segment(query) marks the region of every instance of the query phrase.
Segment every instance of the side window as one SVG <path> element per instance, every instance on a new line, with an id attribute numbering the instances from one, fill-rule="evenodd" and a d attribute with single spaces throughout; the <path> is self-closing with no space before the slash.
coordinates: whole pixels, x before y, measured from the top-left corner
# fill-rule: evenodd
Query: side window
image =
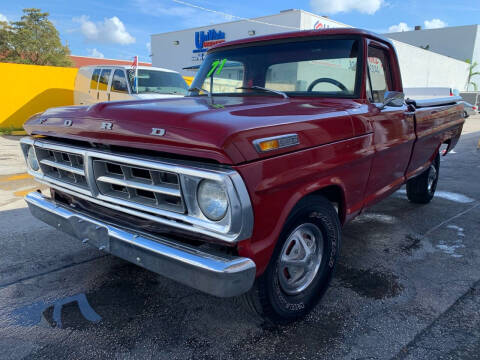
<path id="1" fill-rule="evenodd" d="M 123 70 L 117 69 L 114 72 L 112 81 L 111 90 L 111 91 L 123 93 L 128 93 L 127 81 L 126 80 L 125 73 Z"/>
<path id="2" fill-rule="evenodd" d="M 368 65 L 371 91 L 373 102 L 378 103 L 383 102 L 385 92 L 391 90 L 392 90 L 392 79 L 390 69 L 389 57 L 387 51 L 373 46 L 369 46 L 368 51 Z"/>
<path id="3" fill-rule="evenodd" d="M 93 72 L 90 85 L 90 89 L 97 90 L 100 73 L 100 69 L 96 68 Z"/>
<path id="4" fill-rule="evenodd" d="M 103 69 L 101 73 L 99 81 L 99 85 L 98 90 L 101 91 L 106 91 L 108 86 L 109 76 L 110 78 L 111 69 Z"/>

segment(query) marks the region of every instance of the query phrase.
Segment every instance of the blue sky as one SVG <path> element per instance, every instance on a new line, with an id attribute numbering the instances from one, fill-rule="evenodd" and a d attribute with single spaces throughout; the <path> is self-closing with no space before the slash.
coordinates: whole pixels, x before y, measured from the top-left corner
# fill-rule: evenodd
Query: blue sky
<path id="1" fill-rule="evenodd" d="M 209 12 L 179 4 L 172 0 L 117 0 L 113 1 L 83 0 L 74 1 L 34 0 L 0 0 L 0 20 L 14 21 L 20 18 L 23 8 L 36 7 L 50 13 L 50 17 L 59 31 L 63 42 L 67 42 L 74 55 L 102 55 L 107 58 L 129 59 L 136 55 L 143 61 L 150 61 L 148 46 L 151 34 L 177 30 L 231 20 L 222 15 Z M 427 27 L 455 26 L 476 24 L 480 22 L 480 1 L 448 0 L 305 0 L 290 1 L 284 0 L 269 1 L 247 0 L 238 1 L 184 0 L 198 6 L 241 17 L 257 17 L 277 13 L 281 10 L 294 8 L 307 10 L 322 15 L 327 15 L 334 19 L 344 23 L 378 32 L 386 32 L 390 29 L 408 29 L 416 25 Z"/>

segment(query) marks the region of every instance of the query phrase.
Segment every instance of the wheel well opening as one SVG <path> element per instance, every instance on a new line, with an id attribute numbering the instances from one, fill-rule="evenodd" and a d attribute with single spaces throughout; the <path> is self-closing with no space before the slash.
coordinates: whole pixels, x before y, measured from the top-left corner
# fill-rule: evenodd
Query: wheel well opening
<path id="1" fill-rule="evenodd" d="M 451 139 L 446 139 L 448 140 L 444 140 L 442 144 L 440 145 L 439 149 L 439 153 L 444 156 L 450 151 L 451 143 Z"/>
<path id="2" fill-rule="evenodd" d="M 322 195 L 331 202 L 337 211 L 340 221 L 343 224 L 345 220 L 345 202 L 343 190 L 340 186 L 335 185 L 331 185 L 324 188 L 318 190 L 310 195 Z"/>

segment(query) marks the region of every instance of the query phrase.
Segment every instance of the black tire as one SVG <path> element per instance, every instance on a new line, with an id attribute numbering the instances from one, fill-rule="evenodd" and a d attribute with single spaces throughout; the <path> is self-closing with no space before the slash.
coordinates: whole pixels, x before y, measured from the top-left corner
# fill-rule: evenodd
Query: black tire
<path id="1" fill-rule="evenodd" d="M 435 193 L 438 181 L 439 176 L 440 158 L 438 154 L 437 156 L 428 169 L 418 176 L 407 181 L 406 188 L 409 201 L 420 204 L 426 204 L 430 202 L 433 198 Z"/>
<path id="2" fill-rule="evenodd" d="M 309 196 L 300 201 L 296 206 L 288 218 L 280 236 L 267 269 L 256 281 L 251 290 L 246 294 L 242 296 L 243 301 L 251 310 L 269 323 L 278 324 L 285 324 L 303 318 L 314 308 L 326 291 L 331 280 L 340 250 L 341 234 L 341 226 L 337 212 L 329 201 L 321 196 Z M 309 273 L 305 271 L 303 277 L 304 282 L 307 278 L 306 273 L 310 275 L 304 289 L 294 294 L 288 293 L 283 286 L 288 275 L 285 271 L 291 271 L 284 266 L 280 275 L 280 257 L 284 253 L 287 240 L 291 243 L 295 242 L 290 235 L 294 234 L 301 234 L 304 241 L 300 241 L 303 245 L 315 243 L 310 250 L 314 249 L 310 258 L 309 264 L 315 264 L 316 270 Z M 321 230 L 315 234 L 322 234 L 313 238 L 305 237 L 309 230 L 316 231 L 316 229 Z M 317 255 L 322 245 L 322 255 Z M 309 254 L 305 253 L 305 260 Z M 306 229 L 307 233 L 301 232 Z"/>

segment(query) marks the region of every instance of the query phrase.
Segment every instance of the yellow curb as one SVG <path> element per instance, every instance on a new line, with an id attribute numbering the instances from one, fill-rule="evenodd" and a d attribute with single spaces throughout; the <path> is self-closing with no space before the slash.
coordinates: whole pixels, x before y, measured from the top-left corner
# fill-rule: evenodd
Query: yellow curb
<path id="1" fill-rule="evenodd" d="M 19 197 L 24 197 L 29 193 L 38 189 L 38 187 L 34 187 L 36 188 L 30 188 L 25 190 L 21 190 L 16 192 L 14 192 L 14 196 Z"/>
<path id="2" fill-rule="evenodd" d="M 16 130 L 18 131 L 13 131 L 12 130 L 11 135 L 16 136 L 23 136 L 28 134 L 23 130 Z"/>
<path id="3" fill-rule="evenodd" d="M 2 180 L 2 182 L 11 181 L 19 180 L 23 179 L 32 178 L 32 176 L 26 173 L 23 174 L 15 175 L 9 177 L 4 180 Z"/>

